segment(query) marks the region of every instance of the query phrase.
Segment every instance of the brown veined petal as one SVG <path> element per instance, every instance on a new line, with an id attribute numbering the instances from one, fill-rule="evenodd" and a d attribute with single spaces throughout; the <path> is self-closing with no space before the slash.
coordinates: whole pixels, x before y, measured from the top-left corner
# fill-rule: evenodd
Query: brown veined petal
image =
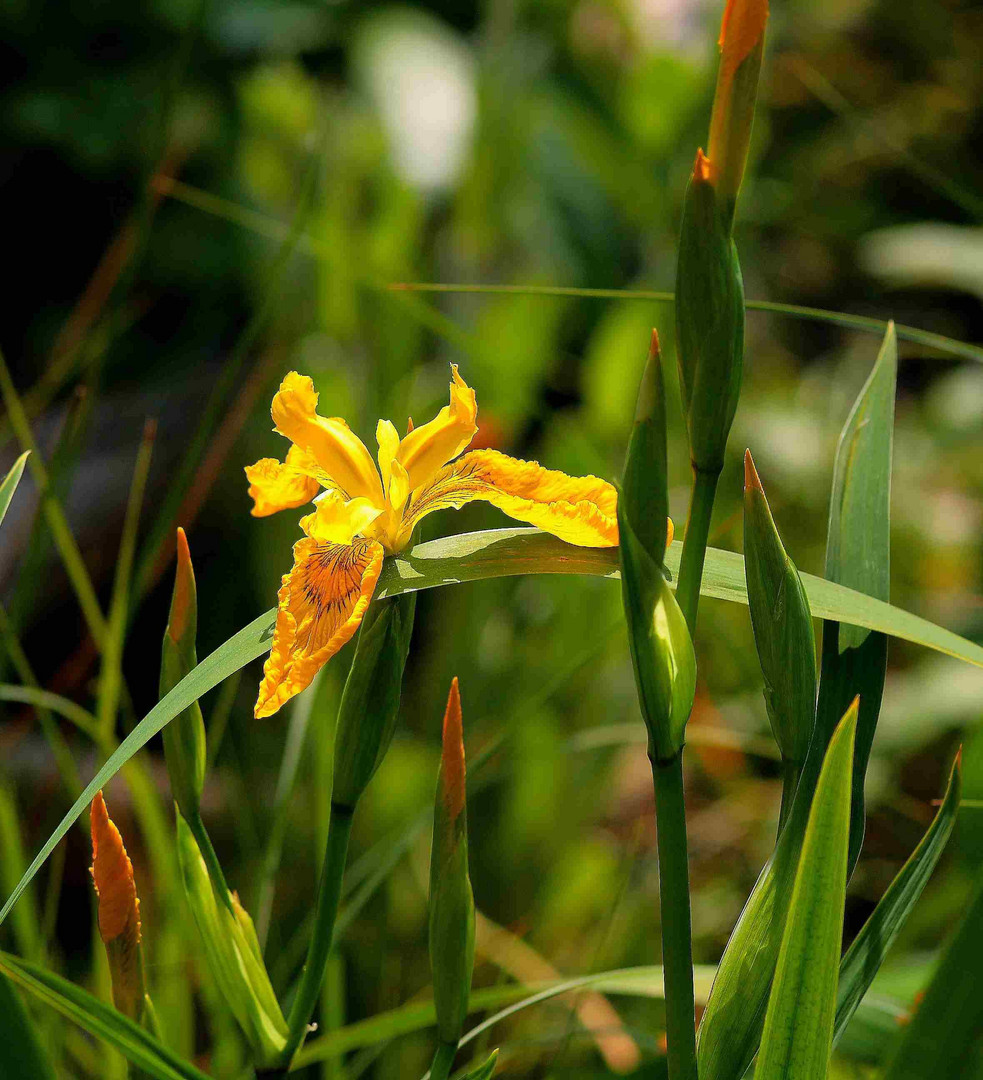
<path id="1" fill-rule="evenodd" d="M 470 443 L 477 429 L 476 420 L 477 409 L 475 393 L 458 374 L 457 366 L 451 364 L 452 380 L 450 387 L 450 404 L 441 409 L 435 419 L 426 424 L 412 428 L 402 440 L 395 458 L 408 472 L 410 491 L 426 484 L 443 465 L 462 452 Z"/>
<path id="2" fill-rule="evenodd" d="M 405 544 L 416 524 L 426 514 L 449 507 L 458 508 L 473 500 L 488 501 L 511 516 L 536 526 L 572 544 L 589 547 L 617 546 L 616 488 L 598 477 L 571 477 L 559 471 L 545 469 L 536 462 L 518 460 L 494 450 L 478 450 L 468 454 L 441 470 L 429 485 L 414 494 L 406 513 L 401 538 Z"/>
<path id="3" fill-rule="evenodd" d="M 282 463 L 272 458 L 261 459 L 253 465 L 245 467 L 245 472 L 250 484 L 248 491 L 254 502 L 251 514 L 257 517 L 268 516 L 281 510 L 295 508 L 307 504 L 315 497 L 322 486 L 331 488 L 331 480 L 320 467 L 312 454 L 294 444 L 287 453 L 286 461 Z"/>
<path id="4" fill-rule="evenodd" d="M 381 504 L 382 490 L 378 470 L 366 447 L 341 418 L 324 418 L 317 414 L 318 395 L 309 377 L 291 371 L 283 380 L 272 404 L 271 412 L 277 431 L 311 454 L 332 485 L 350 497 L 366 497 Z"/>
<path id="5" fill-rule="evenodd" d="M 137 1018 L 143 1010 L 144 978 L 140 949 L 141 929 L 139 906 L 132 867 L 117 826 L 110 820 L 101 790 L 93 800 L 90 810 L 93 857 L 91 872 L 98 899 L 98 922 L 100 935 L 106 947 L 110 970 L 114 1005 L 131 1018 Z"/>
<path id="6" fill-rule="evenodd" d="M 257 718 L 272 715 L 288 700 L 308 686 L 317 672 L 353 635 L 358 628 L 373 594 L 382 566 L 384 553 L 381 545 L 374 540 L 358 539 L 349 544 L 323 543 L 307 536 L 294 545 L 294 566 L 283 578 L 278 597 L 278 611 L 271 653 L 264 666 L 264 674 L 254 712 Z"/>

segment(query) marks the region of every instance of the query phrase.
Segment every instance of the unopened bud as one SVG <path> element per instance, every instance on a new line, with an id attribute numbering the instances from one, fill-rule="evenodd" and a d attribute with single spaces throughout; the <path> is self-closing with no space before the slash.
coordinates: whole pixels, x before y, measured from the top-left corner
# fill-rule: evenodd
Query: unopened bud
<path id="1" fill-rule="evenodd" d="M 744 172 L 752 127 L 768 12 L 768 0 L 728 0 L 722 22 L 719 43 L 721 54 L 711 119 L 708 147 L 710 181 L 716 190 L 728 232 L 733 221 L 734 211 Z"/>
<path id="2" fill-rule="evenodd" d="M 398 714 L 402 680 L 413 627 L 416 593 L 403 593 L 397 596 L 377 599 L 370 604 L 360 629 L 355 652 L 339 708 L 335 749 L 332 803 L 353 810 L 365 788 L 384 758 L 392 739 Z"/>
<path id="3" fill-rule="evenodd" d="M 462 727 L 462 712 L 457 678 L 452 682 L 443 724 L 443 747 L 435 800 L 430 879 L 429 941 L 438 1034 L 443 1043 L 456 1045 L 462 1034 L 467 1014 L 474 958 L 475 914 L 473 895 L 469 877 L 465 785 L 465 762 Z"/>
<path id="4" fill-rule="evenodd" d="M 693 465 L 697 470 L 717 474 L 722 467 L 725 447 L 740 395 L 744 345 L 745 307 L 743 281 L 737 252 L 713 182 L 714 163 L 699 152 L 685 196 L 677 265 L 676 298 L 677 356 L 681 391 Z"/>
<path id="5" fill-rule="evenodd" d="M 197 603 L 195 579 L 187 540 L 183 529 L 177 528 L 177 564 L 168 624 L 163 641 L 159 691 L 162 698 L 197 665 L 196 647 Z M 206 737 L 200 706 L 196 701 L 171 721 L 162 731 L 165 758 L 173 796 L 182 814 L 190 820 L 198 815 L 206 765 Z"/>
<path id="6" fill-rule="evenodd" d="M 145 988 L 141 941 L 141 921 L 132 865 L 117 827 L 109 817 L 101 790 L 92 802 L 90 810 L 93 857 L 91 872 L 98 899 L 98 921 L 100 936 L 105 946 L 109 965 L 114 1006 L 121 1012 L 138 1023 L 144 1012 Z"/>
<path id="7" fill-rule="evenodd" d="M 651 556 L 636 536 L 619 500 L 618 513 L 622 590 L 629 642 L 639 699 L 649 738 L 649 754 L 656 763 L 666 764 L 682 750 L 685 740 L 685 729 L 693 704 L 696 680 L 696 660 L 691 638 L 682 612 L 664 575 L 662 564 Z"/>

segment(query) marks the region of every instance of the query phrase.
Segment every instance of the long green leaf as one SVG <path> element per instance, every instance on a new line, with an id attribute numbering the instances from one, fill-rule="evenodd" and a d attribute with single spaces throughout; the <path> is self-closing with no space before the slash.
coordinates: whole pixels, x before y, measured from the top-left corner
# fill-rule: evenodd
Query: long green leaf
<path id="1" fill-rule="evenodd" d="M 171 1052 L 148 1032 L 115 1009 L 59 976 L 9 954 L 0 952 L 0 970 L 14 982 L 96 1037 L 115 1047 L 133 1064 L 159 1080 L 208 1080 L 206 1075 Z"/>
<path id="2" fill-rule="evenodd" d="M 887 602 L 890 590 L 890 502 L 897 364 L 897 344 L 893 324 L 890 325 L 872 370 L 841 433 L 836 456 L 831 497 L 825 571 L 825 578 Z M 864 835 L 864 780 L 883 694 L 887 659 L 887 637 L 853 625 L 827 620 L 824 625 L 820 685 L 817 713 L 817 737 L 824 744 L 855 696 L 861 696 L 854 761 L 849 867 L 855 867 Z"/>
<path id="3" fill-rule="evenodd" d="M 826 1076 L 831 1051 L 844 911 L 850 819 L 852 762 L 857 721 L 856 701 L 844 716 L 830 741 L 812 804 L 765 1019 L 755 1080 L 818 1080 Z"/>
<path id="4" fill-rule="evenodd" d="M 951 834 L 960 802 L 961 786 L 960 763 L 958 757 L 951 771 L 945 796 L 931 825 L 914 851 L 886 891 L 841 961 L 833 1039 L 835 1045 L 843 1033 L 928 881 Z"/>
<path id="5" fill-rule="evenodd" d="M 422 544 L 398 557 L 387 559 L 376 595 L 380 597 L 469 581 L 537 573 L 583 574 L 618 579 L 618 550 L 578 548 L 532 528 L 494 530 L 453 536 Z M 275 608 L 259 616 L 205 658 L 137 724 L 94 777 L 38 853 L 16 890 L 8 897 L 0 913 L 1 924 L 25 886 L 101 787 L 144 745 L 176 715 L 230 675 L 270 649 L 275 621 Z M 802 579 L 813 614 L 885 632 L 983 667 L 983 648 L 916 616 L 830 582 L 803 574 Z M 707 596 L 747 604 L 743 557 L 737 554 L 708 548 L 701 592 Z M 667 553 L 667 565 L 674 578 L 678 572 L 681 544 L 674 542 Z"/>
<path id="6" fill-rule="evenodd" d="M 523 1009 L 572 991 L 590 989 L 607 994 L 660 998 L 664 996 L 662 966 L 646 966 L 616 970 L 531 986 L 514 984 L 484 988 L 471 994 L 469 1005 L 470 1014 L 504 1005 L 503 1009 L 466 1033 L 460 1043 L 462 1047 L 475 1039 L 490 1026 Z M 410 1003 L 336 1030 L 304 1046 L 293 1061 L 296 1068 L 433 1026 L 436 1022 L 434 1002 L 430 1000 Z M 698 965 L 694 970 L 697 1001 L 705 1001 L 714 971 L 712 967 Z"/>
<path id="7" fill-rule="evenodd" d="M 970 1064 L 969 1058 L 983 1033 L 983 996 L 980 985 L 980 975 L 983 970 L 983 871 L 978 876 L 976 891 L 962 922 L 948 942 L 923 998 L 910 1022 L 885 1074 L 885 1080 L 933 1080 L 960 1077 Z"/>
<path id="8" fill-rule="evenodd" d="M 20 456 L 13 465 L 0 485 L 0 522 L 1 524 L 22 476 L 30 451 L 26 450 Z"/>
<path id="9" fill-rule="evenodd" d="M 0 973 L 0 1052 L 2 1059 L 4 1080 L 56 1080 L 55 1071 L 42 1046 L 32 1021 L 20 997 L 6 977 Z"/>

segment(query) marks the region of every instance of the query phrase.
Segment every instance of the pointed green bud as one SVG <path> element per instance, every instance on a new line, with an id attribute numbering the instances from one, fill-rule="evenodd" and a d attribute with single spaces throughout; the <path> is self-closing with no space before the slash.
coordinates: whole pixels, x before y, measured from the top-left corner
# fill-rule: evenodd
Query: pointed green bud
<path id="1" fill-rule="evenodd" d="M 378 599 L 370 604 L 360 629 L 355 652 L 339 708 L 335 749 L 332 803 L 352 810 L 386 754 L 394 733 L 399 707 L 402 679 L 412 633 L 416 593 L 404 593 L 397 596 Z"/>
<path id="2" fill-rule="evenodd" d="M 684 201 L 677 266 L 676 295 L 677 360 L 692 463 L 697 470 L 716 475 L 722 467 L 725 447 L 740 395 L 744 344 L 745 305 L 742 275 L 736 249 L 711 180 L 710 161 L 699 151 Z"/>
<path id="3" fill-rule="evenodd" d="M 490 1080 L 494 1073 L 496 1067 L 499 1054 L 499 1050 L 495 1049 L 486 1061 L 475 1069 L 465 1075 L 464 1080 Z"/>
<path id="4" fill-rule="evenodd" d="M 664 575 L 661 563 L 651 557 L 636 536 L 619 499 L 618 505 L 619 545 L 623 601 L 628 627 L 628 636 L 639 699 L 649 738 L 649 756 L 658 764 L 670 763 L 683 748 L 685 729 L 695 697 L 696 663 L 692 641 L 682 612 Z"/>
<path id="5" fill-rule="evenodd" d="M 735 207 L 745 168 L 752 127 L 768 12 L 768 0 L 728 0 L 722 22 L 719 43 L 721 54 L 711 119 L 708 147 L 710 180 L 716 190 L 728 231 L 731 227 Z"/>
<path id="6" fill-rule="evenodd" d="M 635 417 L 629 443 L 619 500 L 638 540 L 653 560 L 662 564 L 668 542 L 672 539 L 672 523 L 668 519 L 666 413 L 658 331 L 653 329 L 649 353 L 638 392 Z"/>
<path id="7" fill-rule="evenodd" d="M 177 528 L 177 564 L 168 624 L 163 640 L 159 690 L 161 698 L 183 679 L 197 664 L 196 648 L 197 608 L 196 585 L 187 539 L 183 529 Z M 171 721 L 162 731 L 165 758 L 173 796 L 183 815 L 188 819 L 198 816 L 206 766 L 206 736 L 200 706 L 196 701 Z"/>
<path id="8" fill-rule="evenodd" d="M 217 897 L 204 861 L 189 826 L 179 812 L 176 816 L 178 857 L 184 890 L 200 935 L 206 959 L 214 979 L 253 1051 L 255 1064 L 261 1068 L 277 1062 L 286 1044 L 287 1026 L 270 983 L 252 921 L 234 892 L 223 898 Z"/>
<path id="9" fill-rule="evenodd" d="M 474 959 L 475 909 L 468 868 L 465 768 L 461 706 L 457 678 L 452 681 L 443 724 L 443 746 L 435 800 L 430 877 L 429 943 L 438 1033 L 441 1043 L 457 1047 L 467 1015 Z"/>
<path id="10" fill-rule="evenodd" d="M 744 522 L 745 569 L 750 613 L 757 652 L 764 679 L 764 696 L 771 725 L 785 765 L 781 822 L 785 819 L 799 773 L 809 747 L 815 721 L 817 683 L 815 638 L 809 604 L 797 569 L 784 549 L 751 456 L 748 450 L 745 455 Z"/>

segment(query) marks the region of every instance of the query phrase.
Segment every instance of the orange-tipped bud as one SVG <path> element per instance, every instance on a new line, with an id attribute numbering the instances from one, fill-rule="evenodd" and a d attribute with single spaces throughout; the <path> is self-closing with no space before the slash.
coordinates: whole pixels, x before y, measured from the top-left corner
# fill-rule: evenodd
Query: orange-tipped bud
<path id="1" fill-rule="evenodd" d="M 745 472 L 745 491 L 752 491 L 763 492 L 762 485 L 755 466 L 749 449 L 746 449 L 744 458 Z"/>
<path id="2" fill-rule="evenodd" d="M 442 796 L 449 815 L 453 819 L 458 817 L 465 805 L 465 782 L 466 774 L 461 703 L 459 691 L 458 678 L 454 677 L 451 684 L 443 723 L 441 772 Z"/>
<path id="3" fill-rule="evenodd" d="M 712 167 L 712 178 L 722 202 L 729 211 L 728 219 L 732 218 L 733 208 L 742 180 L 751 132 L 768 10 L 768 0 L 728 0 L 723 17 L 719 42 L 721 55 L 711 120 L 708 154 Z"/>
<path id="4" fill-rule="evenodd" d="M 704 153 L 702 147 L 698 149 L 694 165 L 692 176 L 694 181 L 700 183 L 710 182 L 711 178 L 711 165 L 710 160 Z"/>
<path id="5" fill-rule="evenodd" d="M 110 819 L 101 790 L 92 802 L 90 811 L 93 858 L 91 871 L 98 899 L 98 920 L 100 935 L 105 945 L 111 974 L 113 998 L 116 1008 L 137 1021 L 142 1014 L 145 994 L 142 959 L 140 948 L 141 924 L 132 864 L 127 854 L 119 830 Z"/>
<path id="6" fill-rule="evenodd" d="M 189 631 L 193 639 L 196 628 L 196 583 L 187 538 L 183 528 L 177 527 L 177 567 L 167 632 L 175 644 L 180 644 L 187 638 Z"/>
<path id="7" fill-rule="evenodd" d="M 197 665 L 196 645 L 197 613 L 196 583 L 187 538 L 183 528 L 178 527 L 176 540 L 177 562 L 168 623 L 162 643 L 161 668 L 159 691 L 162 698 Z M 164 729 L 162 735 L 168 772 L 173 796 L 185 818 L 193 821 L 198 813 L 206 766 L 206 737 L 200 707 L 196 701 L 171 721 Z"/>
<path id="8" fill-rule="evenodd" d="M 473 964 L 475 924 L 474 903 L 468 868 L 467 822 L 465 791 L 465 761 L 462 728 L 462 714 L 458 680 L 453 678 L 443 723 L 442 755 L 435 800 L 430 876 L 429 942 L 438 1032 L 441 1042 L 456 1045 L 466 1020 Z"/>

